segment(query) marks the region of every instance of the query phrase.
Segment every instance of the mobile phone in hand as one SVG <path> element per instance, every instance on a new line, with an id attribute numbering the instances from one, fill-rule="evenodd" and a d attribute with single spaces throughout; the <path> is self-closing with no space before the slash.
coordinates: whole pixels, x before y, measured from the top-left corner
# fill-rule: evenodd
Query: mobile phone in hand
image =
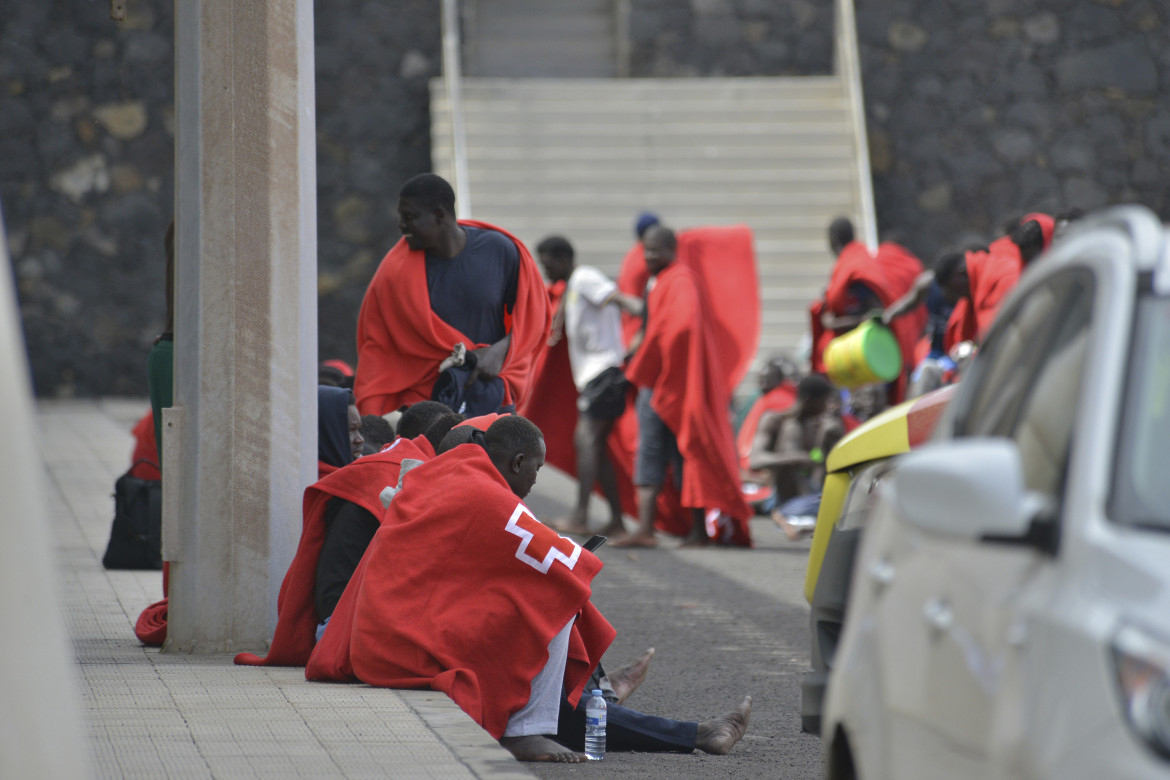
<path id="1" fill-rule="evenodd" d="M 583 544 L 583 548 L 590 551 L 594 551 L 605 543 L 608 537 L 601 535 L 595 535 Z"/>

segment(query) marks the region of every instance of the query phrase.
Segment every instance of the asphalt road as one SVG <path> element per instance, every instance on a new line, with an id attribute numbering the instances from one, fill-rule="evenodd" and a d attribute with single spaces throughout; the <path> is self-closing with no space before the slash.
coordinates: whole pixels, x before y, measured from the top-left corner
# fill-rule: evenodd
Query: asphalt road
<path id="1" fill-rule="evenodd" d="M 657 651 L 647 680 L 625 704 L 652 714 L 697 721 L 731 710 L 748 692 L 755 698 L 747 736 L 726 756 L 635 753 L 610 753 L 603 764 L 567 765 L 529 765 L 536 776 L 547 778 L 598 776 L 678 779 L 695 777 L 812 779 L 822 777 L 821 743 L 816 736 L 800 733 L 799 682 L 808 667 L 808 609 L 801 593 L 809 542 L 790 543 L 769 518 L 757 518 L 751 523 L 756 549 L 728 548 L 680 549 L 675 539 L 662 536 L 659 549 L 632 551 L 603 546 L 599 552 L 606 565 L 594 582 L 593 600 L 619 632 L 603 663 L 608 668 L 621 667 L 653 645 Z M 543 470 L 528 503 L 537 516 L 550 519 L 566 513 L 576 484 L 550 467 Z M 590 522 L 602 523 L 600 500 L 593 500 Z"/>

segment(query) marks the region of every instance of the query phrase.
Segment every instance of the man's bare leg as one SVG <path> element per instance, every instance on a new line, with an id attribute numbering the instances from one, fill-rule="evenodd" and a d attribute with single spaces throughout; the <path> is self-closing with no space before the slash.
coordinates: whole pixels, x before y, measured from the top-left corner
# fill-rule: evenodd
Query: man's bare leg
<path id="1" fill-rule="evenodd" d="M 704 513 L 702 509 L 692 509 L 692 527 L 688 534 L 683 540 L 682 545 L 688 547 L 704 546 L 710 543 L 710 539 L 707 534 Z"/>
<path id="2" fill-rule="evenodd" d="M 699 723 L 696 735 L 695 747 L 708 753 L 723 755 L 729 753 L 734 745 L 741 739 L 746 731 L 750 717 L 752 698 L 749 694 L 743 700 L 737 709 L 721 717 Z"/>
<path id="3" fill-rule="evenodd" d="M 622 704 L 645 679 L 648 673 L 650 663 L 655 652 L 655 648 L 650 648 L 640 657 L 632 663 L 606 675 L 617 699 L 617 704 Z"/>
<path id="4" fill-rule="evenodd" d="M 661 491 L 661 485 L 654 486 L 635 486 L 638 505 L 639 521 L 638 526 L 633 533 L 612 543 L 612 547 L 657 547 L 657 541 L 654 529 L 657 508 L 656 504 L 658 496 Z"/>
<path id="5" fill-rule="evenodd" d="M 588 760 L 584 754 L 575 752 L 544 736 L 537 735 L 504 737 L 499 740 L 500 744 L 511 753 L 518 761 L 533 762 L 578 763 Z"/>
<path id="6" fill-rule="evenodd" d="M 559 532 L 582 535 L 590 534 L 588 524 L 588 507 L 592 490 L 600 475 L 605 454 L 605 442 L 613 422 L 606 420 L 597 420 L 581 414 L 578 418 L 574 433 L 578 487 L 576 505 L 568 517 L 552 521 L 549 525 Z"/>
<path id="7" fill-rule="evenodd" d="M 608 453 L 603 446 L 608 437 L 608 432 L 605 439 L 603 439 L 601 469 L 600 467 L 599 481 L 602 487 L 602 491 L 610 510 L 610 522 L 599 532 L 605 535 L 617 537 L 625 535 L 625 529 L 616 473 Z"/>

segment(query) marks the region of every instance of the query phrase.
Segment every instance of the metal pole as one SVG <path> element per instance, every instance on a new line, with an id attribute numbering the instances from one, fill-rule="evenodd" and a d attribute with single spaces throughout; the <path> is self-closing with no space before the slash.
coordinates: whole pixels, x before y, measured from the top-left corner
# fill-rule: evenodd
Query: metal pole
<path id="1" fill-rule="evenodd" d="M 451 119 L 453 166 L 457 208 L 461 217 L 465 219 L 472 219 L 472 207 L 470 194 L 465 132 L 462 101 L 459 23 L 457 0 L 443 0 L 442 26 L 443 48 L 443 72 Z"/>
<path id="2" fill-rule="evenodd" d="M 838 0 L 836 12 L 837 24 L 836 46 L 837 74 L 842 80 L 850 107 L 853 125 L 861 227 L 865 242 L 872 250 L 877 248 L 877 218 L 872 185 L 862 81 L 853 0 Z"/>

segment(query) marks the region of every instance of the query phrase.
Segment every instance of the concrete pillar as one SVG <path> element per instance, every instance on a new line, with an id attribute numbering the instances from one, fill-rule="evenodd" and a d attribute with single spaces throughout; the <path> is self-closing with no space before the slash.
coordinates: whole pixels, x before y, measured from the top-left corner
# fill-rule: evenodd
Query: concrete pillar
<path id="1" fill-rule="evenodd" d="M 164 411 L 164 559 L 171 561 L 167 651 L 217 652 L 264 648 L 274 629 L 277 591 L 300 536 L 302 489 L 316 479 L 316 210 L 313 12 L 311 0 L 186 0 L 176 3 L 176 303 L 174 408 Z"/>
<path id="2" fill-rule="evenodd" d="M 79 692 L 76 683 L 76 667 L 67 637 L 59 599 L 44 491 L 42 460 L 37 456 L 36 417 L 25 347 L 3 226 L 0 221 L 0 429 L 0 495 L 4 495 L 4 521 L 0 523 L 0 594 L 0 626 L 0 688 L 5 702 L 0 707 L 0 778 L 87 778 L 87 750 L 84 743 Z"/>

